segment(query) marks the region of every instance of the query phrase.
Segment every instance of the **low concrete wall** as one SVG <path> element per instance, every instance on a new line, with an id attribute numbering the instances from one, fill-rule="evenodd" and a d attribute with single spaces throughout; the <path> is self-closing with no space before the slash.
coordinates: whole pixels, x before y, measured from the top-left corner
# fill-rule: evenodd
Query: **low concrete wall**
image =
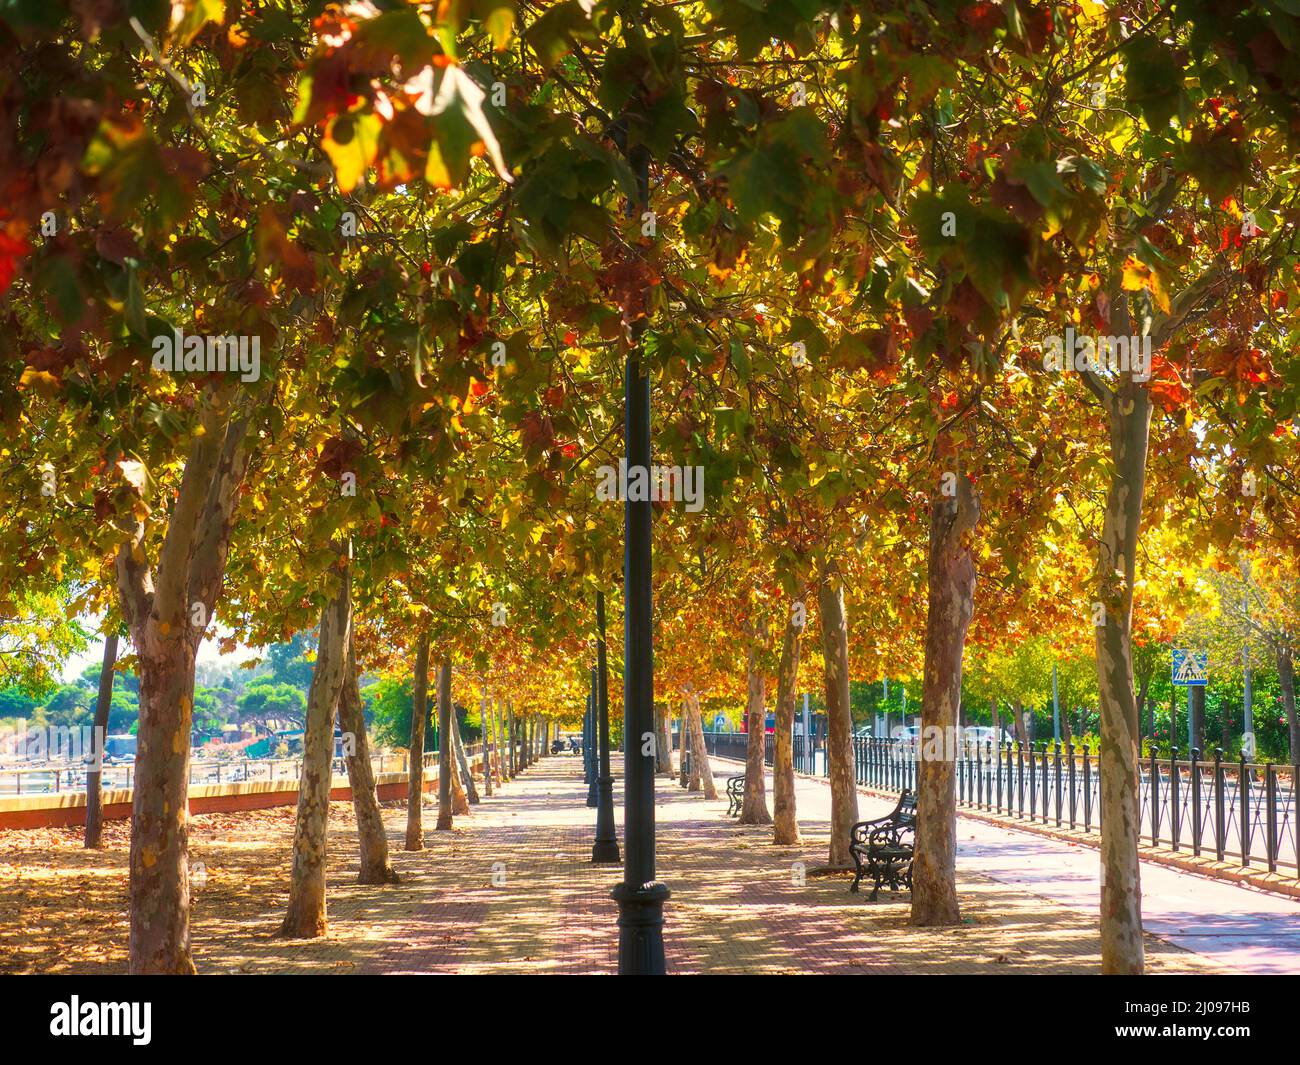
<path id="1" fill-rule="evenodd" d="M 266 781 L 248 781 L 190 786 L 189 809 L 191 814 L 241 811 L 296 805 L 299 789 L 297 780 L 284 778 Z M 0 830 L 85 825 L 85 792 L 0 797 Z M 106 789 L 102 792 L 104 821 L 130 819 L 134 794 L 131 789 Z M 375 773 L 377 795 L 380 802 L 404 799 L 408 792 L 408 775 L 404 772 Z M 332 777 L 331 801 L 352 801 L 352 791 L 346 775 Z M 426 767 L 422 788 L 426 792 L 437 790 L 438 767 Z M 471 773 L 482 779 L 482 752 L 469 755 Z"/>

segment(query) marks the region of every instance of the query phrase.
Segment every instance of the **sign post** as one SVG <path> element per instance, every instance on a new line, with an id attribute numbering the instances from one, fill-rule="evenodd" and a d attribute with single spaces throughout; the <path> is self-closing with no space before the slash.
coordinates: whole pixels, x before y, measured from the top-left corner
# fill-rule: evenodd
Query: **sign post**
<path id="1" fill-rule="evenodd" d="M 1189 751 L 1196 745 L 1194 716 L 1192 710 L 1192 687 L 1206 687 L 1208 670 L 1208 652 L 1175 648 L 1172 651 L 1172 685 L 1188 687 L 1188 721 Z M 1175 735 L 1175 723 L 1171 721 L 1171 743 Z"/>

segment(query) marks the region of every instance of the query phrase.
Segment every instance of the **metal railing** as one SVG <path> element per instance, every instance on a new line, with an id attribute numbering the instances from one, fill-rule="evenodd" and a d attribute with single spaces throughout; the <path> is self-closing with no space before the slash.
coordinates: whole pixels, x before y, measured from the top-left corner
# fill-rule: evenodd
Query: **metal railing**
<path id="1" fill-rule="evenodd" d="M 223 760 L 191 759 L 189 782 L 191 786 L 263 780 L 297 782 L 301 773 L 301 755 L 294 758 L 239 759 Z M 41 766 L 0 766 L 0 797 L 85 792 L 88 766 L 71 763 Z M 106 764 L 101 769 L 101 786 L 104 790 L 131 789 L 134 767 L 133 762 L 114 765 Z M 408 772 L 408 755 L 405 751 L 394 753 L 374 753 L 370 758 L 373 773 Z M 332 774 L 340 776 L 347 774 L 346 757 L 339 756 L 332 759 Z M 424 752 L 423 761 L 426 769 L 436 766 L 439 754 L 436 750 Z M 482 743 L 465 744 L 466 757 L 471 760 L 481 754 Z"/>
<path id="2" fill-rule="evenodd" d="M 1219 861 L 1297 873 L 1297 783 L 1300 766 L 1226 761 L 1217 747 L 1208 758 L 1197 748 L 1181 759 L 1175 747 L 1167 757 L 1150 756 L 1139 763 L 1140 822 L 1143 841 Z M 958 806 L 1015 820 L 1094 833 L 1101 829 L 1100 755 L 1073 744 L 963 741 L 956 744 L 955 774 Z M 853 738 L 854 775 L 859 785 L 892 792 L 915 788 L 917 764 L 921 753 L 915 741 L 869 737 Z M 744 761 L 749 737 L 742 733 L 705 734 L 710 752 Z M 821 746 L 794 736 L 794 769 L 817 764 L 821 776 L 827 773 Z M 765 764 L 773 765 L 773 736 L 766 736 Z"/>

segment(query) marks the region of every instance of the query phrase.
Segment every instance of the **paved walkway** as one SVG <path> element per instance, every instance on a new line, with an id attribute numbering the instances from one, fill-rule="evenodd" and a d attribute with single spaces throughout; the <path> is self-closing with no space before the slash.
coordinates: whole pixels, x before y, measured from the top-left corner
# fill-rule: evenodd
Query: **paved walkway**
<path id="1" fill-rule="evenodd" d="M 1300 900 L 1182 871 L 1146 861 L 1142 865 L 1144 929 L 1162 940 L 1211 959 L 1227 970 L 1259 974 L 1294 974 L 1300 971 Z M 1091 921 L 1099 920 L 1100 866 L 1098 850 L 1014 829 L 1005 829 L 974 818 L 958 818 L 958 867 L 1086 914 Z M 826 781 L 798 778 L 797 805 L 800 816 L 829 819 L 830 791 Z M 866 818 L 889 812 L 891 803 L 860 793 L 861 817 Z M 715 771 L 740 771 L 740 763 L 716 759 Z"/>
<path id="2" fill-rule="evenodd" d="M 1090 867 L 1055 876 L 1033 858 L 1036 850 L 1072 849 L 1040 838 L 962 823 L 961 927 L 939 930 L 909 929 L 907 896 L 883 894 L 875 905 L 849 891 L 845 877 L 805 878 L 801 871 L 825 860 L 829 792 L 821 781 L 799 781 L 802 847 L 776 848 L 770 842 L 770 827 L 741 827 L 725 815 L 726 799 L 709 802 L 662 779 L 658 790 L 659 874 L 674 892 L 666 908 L 665 941 L 669 970 L 675 973 L 1091 973 L 1100 969 L 1095 907 L 1086 904 L 1090 883 L 1095 891 L 1095 856 L 1069 855 Z M 200 972 L 612 973 L 616 970 L 617 910 L 608 893 L 622 875 L 618 866 L 592 866 L 589 860 L 595 812 L 586 807 L 579 757 L 548 757 L 480 805 L 450 833 L 427 832 L 425 852 L 400 851 L 405 812 L 394 804 L 385 814 L 403 884 L 382 888 L 355 885 L 355 831 L 347 816 L 332 817 L 328 937 L 312 941 L 286 941 L 274 936 L 283 905 L 262 895 L 245 922 L 211 927 L 202 919 L 203 899 L 196 900 L 195 954 Z M 1150 970 L 1157 973 L 1213 972 L 1245 967 L 1251 951 L 1210 951 L 1194 936 L 1181 946 L 1172 930 L 1167 938 L 1148 937 Z M 863 797 L 863 817 L 888 805 Z M 616 780 L 616 814 L 622 839 L 621 788 Z M 214 863 L 214 885 L 232 880 Z M 264 857 L 278 861 L 279 840 Z"/>

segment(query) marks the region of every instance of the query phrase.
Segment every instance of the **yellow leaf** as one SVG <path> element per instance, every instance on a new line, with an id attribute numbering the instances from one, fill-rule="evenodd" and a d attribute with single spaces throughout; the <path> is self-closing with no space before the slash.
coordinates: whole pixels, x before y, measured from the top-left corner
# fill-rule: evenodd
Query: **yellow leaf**
<path id="1" fill-rule="evenodd" d="M 489 9 L 483 17 L 484 27 L 492 37 L 494 49 L 502 52 L 508 45 L 512 35 L 515 18 L 514 7 L 510 0 L 489 0 Z"/>
<path id="2" fill-rule="evenodd" d="M 183 45 L 188 45 L 209 21 L 220 23 L 224 21 L 224 0 L 172 0 L 171 9 L 171 33 Z"/>
<path id="3" fill-rule="evenodd" d="M 1123 264 L 1122 286 L 1125 291 L 1143 291 L 1147 286 L 1147 280 L 1150 274 L 1150 268 L 1130 255 Z"/>
<path id="4" fill-rule="evenodd" d="M 322 146 L 331 159 L 340 191 L 346 194 L 354 189 L 376 157 L 381 129 L 381 121 L 377 115 L 349 113 L 337 116 L 333 119 L 322 141 Z"/>
<path id="5" fill-rule="evenodd" d="M 42 394 L 49 395 L 57 393 L 61 387 L 61 381 L 49 372 L 36 370 L 29 367 L 23 370 L 18 386 L 23 389 L 33 388 Z"/>

